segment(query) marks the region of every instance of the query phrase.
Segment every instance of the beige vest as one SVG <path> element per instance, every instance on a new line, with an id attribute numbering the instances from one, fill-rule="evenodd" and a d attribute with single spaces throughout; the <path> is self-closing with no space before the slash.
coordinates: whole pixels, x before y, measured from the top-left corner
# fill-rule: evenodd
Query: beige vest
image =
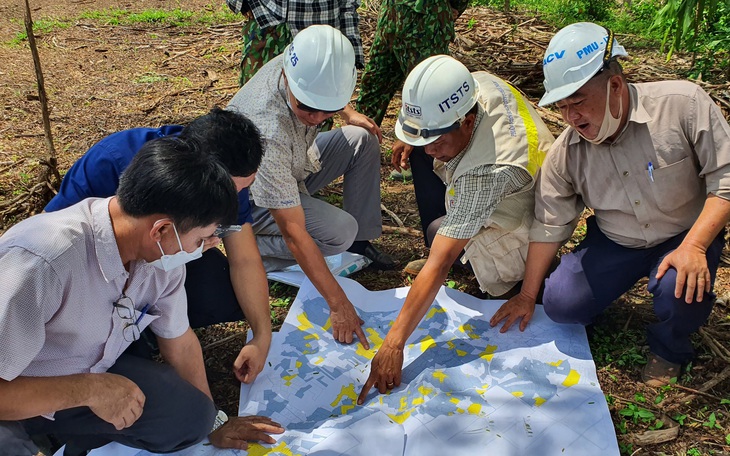
<path id="1" fill-rule="evenodd" d="M 462 262 L 470 261 L 481 289 L 494 296 L 503 295 L 524 277 L 528 243 L 528 235 L 534 216 L 534 178 L 554 138 L 529 101 L 516 89 L 501 79 L 486 72 L 474 72 L 473 77 L 479 83 L 480 91 L 478 121 L 469 144 L 461 160 L 453 173 L 449 172 L 442 161 L 434 160 L 434 172 L 439 175 L 446 184 L 446 210 L 453 206 L 453 201 L 456 197 L 453 184 L 460 176 L 478 166 L 495 164 L 517 166 L 528 171 L 533 180 L 520 191 L 502 200 L 480 231 L 466 245 Z"/>

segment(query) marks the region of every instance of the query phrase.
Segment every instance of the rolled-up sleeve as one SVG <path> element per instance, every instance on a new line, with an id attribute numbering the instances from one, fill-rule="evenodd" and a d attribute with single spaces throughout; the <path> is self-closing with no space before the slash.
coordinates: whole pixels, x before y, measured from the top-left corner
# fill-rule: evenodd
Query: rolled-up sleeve
<path id="1" fill-rule="evenodd" d="M 700 175 L 705 178 L 706 191 L 724 199 L 730 200 L 730 128 L 721 111 L 711 98 L 702 88 L 698 86 L 692 105 L 690 109 L 695 111 L 694 115 L 686 116 L 689 121 L 695 122 L 688 127 L 701 168 Z"/>
<path id="2" fill-rule="evenodd" d="M 537 176 L 535 198 L 535 219 L 530 230 L 530 241 L 537 242 L 563 242 L 571 236 L 579 216 L 585 207 L 583 200 L 576 194 L 565 165 L 567 137 L 564 133 L 552 146 Z"/>

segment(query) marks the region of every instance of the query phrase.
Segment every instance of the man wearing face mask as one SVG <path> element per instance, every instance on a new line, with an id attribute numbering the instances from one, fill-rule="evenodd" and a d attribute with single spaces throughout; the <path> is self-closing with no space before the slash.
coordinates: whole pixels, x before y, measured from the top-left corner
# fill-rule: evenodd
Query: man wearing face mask
<path id="1" fill-rule="evenodd" d="M 0 267 L 6 272 L 0 280 L 0 455 L 29 455 L 37 452 L 29 436 L 48 434 L 66 444 L 64 456 L 75 456 L 113 441 L 160 454 L 187 448 L 209 435 L 210 442 L 219 447 L 244 448 L 247 440 L 274 441 L 266 432 L 283 432 L 277 424 L 263 417 L 234 418 L 211 434 L 217 414 L 206 379 L 201 347 L 187 320 L 184 263 L 200 256 L 205 242 L 220 224 L 230 224 L 237 216 L 237 190 L 227 170 L 211 155 L 199 151 L 195 142 L 163 137 L 145 144 L 122 175 L 117 196 L 87 199 L 61 211 L 40 214 L 16 224 L 0 238 Z M 123 353 L 147 326 L 156 334 L 165 365 Z"/>
<path id="2" fill-rule="evenodd" d="M 369 347 L 361 327 L 363 323 L 353 306 L 327 267 L 324 257 L 348 250 L 368 257 L 377 269 L 392 269 L 396 264 L 392 257 L 378 250 L 370 241 L 380 236 L 382 229 L 380 207 L 380 165 L 379 142 L 382 138 L 380 129 L 371 119 L 355 111 L 349 104 L 357 80 L 354 49 L 343 33 L 327 25 L 314 25 L 301 30 L 284 52 L 262 67 L 231 100 L 227 109 L 239 112 L 251 119 L 261 132 L 266 147 L 256 181 L 251 185 L 253 228 L 265 268 L 270 271 L 298 263 L 330 306 L 333 335 L 340 342 L 351 343 L 355 334 L 364 347 Z M 343 175 L 343 210 L 311 195 Z M 323 133 L 317 127 L 336 113 L 349 125 Z"/>
<path id="3" fill-rule="evenodd" d="M 583 208 L 591 208 L 595 214 L 587 219 L 587 236 L 573 252 L 562 256 L 560 267 L 545 280 L 544 311 L 556 322 L 588 324 L 640 279 L 648 276 L 657 322 L 649 325 L 647 335 L 650 351 L 641 379 L 650 386 L 662 386 L 679 375 L 681 366 L 694 357 L 690 336 L 706 321 L 715 300 L 712 289 L 724 242 L 722 230 L 730 217 L 730 129 L 720 110 L 700 87 L 687 81 L 627 83 L 617 58 L 628 55 L 609 30 L 592 23 L 576 23 L 562 29 L 552 38 L 543 60 L 546 92 L 539 105 L 556 104 L 569 128 L 558 138 L 545 159 L 536 187 L 535 220 L 531 230 L 525 277 L 520 293 L 503 305 L 490 322 L 494 326 L 504 319 L 503 332 L 520 319 L 520 330 L 524 330 L 533 313 L 537 295 L 550 264 L 560 247 L 571 235 Z"/>

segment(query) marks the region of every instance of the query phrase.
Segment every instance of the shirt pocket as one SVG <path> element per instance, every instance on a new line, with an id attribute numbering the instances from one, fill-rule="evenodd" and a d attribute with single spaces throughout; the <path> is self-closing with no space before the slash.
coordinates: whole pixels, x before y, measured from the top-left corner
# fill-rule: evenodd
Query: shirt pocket
<path id="1" fill-rule="evenodd" d="M 688 156 L 676 162 L 653 169 L 652 176 L 647 169 L 647 178 L 651 180 L 651 188 L 658 207 L 662 212 L 669 213 L 673 212 L 694 201 L 698 196 L 699 188 L 695 189 L 700 181 L 698 174 L 693 162 Z"/>
<path id="2" fill-rule="evenodd" d="M 507 231 L 493 225 L 481 231 L 466 244 L 463 259 L 469 262 L 482 289 L 494 295 L 500 295 L 509 290 L 517 281 L 522 280 L 524 276 L 527 251 L 529 230 L 524 225 L 513 231 Z"/>

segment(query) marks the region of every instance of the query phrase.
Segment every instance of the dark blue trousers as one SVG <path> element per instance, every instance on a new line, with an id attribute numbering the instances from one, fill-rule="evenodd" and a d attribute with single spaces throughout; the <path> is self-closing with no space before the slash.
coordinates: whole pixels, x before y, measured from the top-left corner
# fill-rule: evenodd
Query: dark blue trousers
<path id="1" fill-rule="evenodd" d="M 659 280 L 655 279 L 658 267 L 665 256 L 672 252 L 680 245 L 687 233 L 683 232 L 655 247 L 643 249 L 633 249 L 620 246 L 606 237 L 598 227 L 593 215 L 587 219 L 587 236 L 573 252 L 562 256 L 560 265 L 546 281 L 543 302 L 546 313 L 555 322 L 589 324 L 607 307 L 643 277 L 649 276 L 648 290 L 653 296 L 653 306 L 658 321 L 648 326 L 647 339 L 652 352 L 674 363 L 686 363 L 693 358 L 694 352 L 689 336 L 705 323 L 712 309 L 715 297 L 714 293 L 705 293 L 702 301 L 688 304 L 684 301 L 684 292 L 679 300 L 674 297 L 677 270 L 671 269 Z M 707 250 L 706 256 L 713 287 L 724 243 L 724 236 L 721 232 Z"/>
<path id="2" fill-rule="evenodd" d="M 78 407 L 57 412 L 53 421 L 40 417 L 20 421 L 29 435 L 42 434 L 52 434 L 62 442 L 68 442 L 77 450 L 95 449 L 111 442 L 118 442 L 130 447 L 144 449 L 151 452 L 164 453 L 182 450 L 202 440 L 211 431 L 217 411 L 213 402 L 206 395 L 179 376 L 171 366 L 128 355 L 122 355 L 108 371 L 128 378 L 138 385 L 146 397 L 143 413 L 133 426 L 117 431 L 113 425 L 102 420 L 87 407 Z"/>
<path id="3" fill-rule="evenodd" d="M 415 195 L 426 246 L 430 247 L 432 241 L 436 234 L 428 238 L 428 229 L 431 224 L 438 219 L 446 216 L 445 199 L 445 195 L 446 187 L 444 183 L 433 171 L 433 158 L 427 155 L 423 147 L 415 147 L 409 157 L 409 162 L 412 170 L 414 190 Z"/>

